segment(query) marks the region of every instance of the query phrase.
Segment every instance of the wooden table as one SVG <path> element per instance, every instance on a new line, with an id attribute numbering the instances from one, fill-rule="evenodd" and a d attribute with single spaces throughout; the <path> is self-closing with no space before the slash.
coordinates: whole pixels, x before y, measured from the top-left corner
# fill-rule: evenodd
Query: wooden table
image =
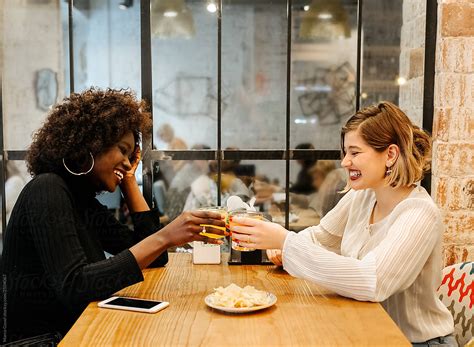
<path id="1" fill-rule="evenodd" d="M 119 295 L 169 301 L 169 307 L 155 314 L 140 313 L 98 308 L 96 303 L 91 303 L 62 341 L 60 346 L 227 346 L 276 346 L 291 345 L 308 346 L 331 345 L 346 346 L 350 345 L 359 346 L 369 345 L 412 346 L 379 304 L 355 301 L 331 293 L 303 280 L 294 278 L 274 266 L 251 265 L 247 266 L 228 266 L 225 262 L 220 265 L 193 265 L 191 254 L 170 254 L 170 262 L 165 268 L 144 270 L 145 281 L 120 291 Z M 225 286 L 233 282 L 241 286 L 248 285 L 274 293 L 278 299 L 277 304 L 267 309 L 248 314 L 235 314 L 223 313 L 207 307 L 204 301 L 205 296 L 212 292 L 214 287 Z"/>

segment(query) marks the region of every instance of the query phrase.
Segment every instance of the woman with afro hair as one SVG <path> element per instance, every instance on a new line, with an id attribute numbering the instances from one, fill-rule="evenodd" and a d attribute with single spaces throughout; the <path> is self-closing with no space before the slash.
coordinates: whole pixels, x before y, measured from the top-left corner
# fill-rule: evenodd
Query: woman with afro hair
<path id="1" fill-rule="evenodd" d="M 4 237 L 4 247 L 1 269 L 3 281 L 3 316 L 2 343 L 48 334 L 57 340 L 61 339 L 90 302 L 103 299 L 123 288 L 143 280 L 142 268 L 162 266 L 168 261 L 167 248 L 195 241 L 216 242 L 199 235 L 202 228 L 198 224 L 224 225 L 219 214 L 202 211 L 185 212 L 160 230 L 159 213 L 149 208 L 140 191 L 134 175 L 140 158 L 139 136 L 151 134 L 152 121 L 145 102 L 137 100 L 133 93 L 125 90 L 100 90 L 92 88 L 81 93 L 74 93 L 53 108 L 42 127 L 35 134 L 26 159 L 29 171 L 34 177 L 23 189 L 12 212 Z M 120 187 L 131 214 L 134 226 L 133 230 L 122 224 L 102 205 L 94 198 L 98 192 L 112 191 Z M 114 255 L 106 260 L 104 251 Z"/>

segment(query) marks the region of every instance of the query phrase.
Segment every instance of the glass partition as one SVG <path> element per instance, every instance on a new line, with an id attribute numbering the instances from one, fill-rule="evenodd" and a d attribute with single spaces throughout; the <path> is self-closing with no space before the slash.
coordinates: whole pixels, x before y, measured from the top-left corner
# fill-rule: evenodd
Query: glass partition
<path id="1" fill-rule="evenodd" d="M 166 216 L 167 220 L 172 220 L 184 211 L 213 206 L 218 206 L 218 190 L 217 181 L 218 169 L 216 160 L 186 160 L 178 161 L 162 160 L 154 162 L 153 200 L 162 215 Z M 221 164 L 220 199 L 222 206 L 226 206 L 227 199 L 233 195 L 239 196 L 244 202 L 249 203 L 251 199 L 255 198 L 254 206 L 258 210 L 266 213 L 284 218 L 286 196 L 284 184 L 285 180 L 285 161 L 279 160 L 223 160 Z M 166 172 L 171 169 L 174 173 L 171 180 L 166 179 Z M 177 168 L 176 163 L 182 164 Z"/>
<path id="2" fill-rule="evenodd" d="M 356 87 L 357 53 L 358 36 L 357 31 L 357 1 L 336 1 L 329 1 L 297 2 L 292 9 L 291 86 L 291 99 L 290 132 L 291 148 L 298 148 L 303 144 L 311 144 L 313 149 L 319 149 L 323 150 L 339 148 L 339 132 L 341 127 L 350 115 L 354 113 L 356 105 Z"/>
<path id="3" fill-rule="evenodd" d="M 143 174 L 139 179 L 149 203 L 159 208 L 163 218 L 171 220 L 183 211 L 194 182 L 200 177 L 216 184 L 217 191 L 209 203 L 216 204 L 229 193 L 228 177 L 236 178 L 249 192 L 241 195 L 247 199 L 255 197 L 257 207 L 291 228 L 300 229 L 310 222 L 294 225 L 302 210 L 312 210 L 317 219 L 325 214 L 322 204 L 314 200 L 316 208 L 311 208 L 310 198 L 320 190 L 314 187 L 312 168 L 327 162 L 332 171 L 339 172 L 339 134 L 341 126 L 356 108 L 385 100 L 399 103 L 416 122 L 421 124 L 422 105 L 413 105 L 410 94 L 424 92 L 423 64 L 410 64 L 424 59 L 424 36 L 406 37 L 403 25 L 414 25 L 409 9 L 423 16 L 425 1 L 408 6 L 407 1 L 345 0 L 273 0 L 257 1 L 235 0 L 159 0 L 57 1 L 0 1 L 3 16 L 2 65 L 2 110 L 4 169 L 10 161 L 21 165 L 34 131 L 41 126 L 50 107 L 73 90 L 80 91 L 92 86 L 131 89 L 146 97 L 153 110 L 153 148 L 146 153 Z M 120 195 L 99 197 L 115 209 Z M 15 200 L 5 194 L 3 209 Z M 236 168 L 226 172 L 229 159 Z"/>
<path id="4" fill-rule="evenodd" d="M 153 133 L 155 148 L 161 150 L 186 150 L 195 145 L 203 145 L 215 149 L 217 145 L 217 13 L 208 10 L 206 1 L 151 1 L 151 44 L 154 127 Z"/>
<path id="5" fill-rule="evenodd" d="M 332 160 L 321 159 L 312 161 L 308 160 L 292 161 L 290 168 L 290 177 L 292 177 L 290 188 L 290 203 L 289 224 L 290 230 L 299 231 L 307 227 L 319 224 L 319 220 L 333 208 L 344 195 L 343 191 L 347 183 L 346 170 L 340 166 L 340 160 Z"/>
<path id="6" fill-rule="evenodd" d="M 386 2 L 382 2 L 375 0 L 367 0 L 363 2 L 363 12 L 365 17 L 372 19 L 363 22 L 363 63 L 361 87 L 361 106 L 364 107 L 378 102 L 382 100 L 398 103 L 399 91 L 399 86 L 406 82 L 406 76 L 401 76 L 399 66 L 401 48 L 400 43 L 402 20 L 402 0 L 397 0 Z"/>
<path id="7" fill-rule="evenodd" d="M 57 2 L 3 1 L 1 4 L 3 11 L 2 84 L 3 138 L 5 150 L 25 150 L 30 143 L 32 134 L 42 123 L 50 107 L 64 96 L 64 81 L 63 60 L 64 48 L 62 44 L 61 16 Z"/>
<path id="8" fill-rule="evenodd" d="M 119 1 L 80 1 L 74 2 L 73 13 L 73 24 L 74 78 L 75 91 L 79 92 L 92 86 L 103 88 L 129 88 L 136 92 L 139 97 L 141 93 L 140 81 L 141 65 L 140 26 L 140 0 L 135 0 L 131 7 L 119 7 Z"/>
<path id="9" fill-rule="evenodd" d="M 222 95 L 221 99 L 222 115 L 222 141 L 223 147 L 241 149 L 285 149 L 285 142 L 281 140 L 285 138 L 286 118 L 286 87 L 287 47 L 287 13 L 286 3 L 282 1 L 268 1 L 248 2 L 225 0 L 222 6 Z"/>

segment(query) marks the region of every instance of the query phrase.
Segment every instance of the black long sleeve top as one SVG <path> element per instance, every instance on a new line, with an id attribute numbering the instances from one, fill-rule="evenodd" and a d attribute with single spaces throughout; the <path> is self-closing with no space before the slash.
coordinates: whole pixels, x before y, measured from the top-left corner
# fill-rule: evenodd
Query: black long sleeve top
<path id="1" fill-rule="evenodd" d="M 68 179 L 52 173 L 38 175 L 27 184 L 20 195 L 14 208 L 4 236 L 4 247 L 1 267 L 3 292 L 2 299 L 3 316 L 2 343 L 49 332 L 59 332 L 64 335 L 83 311 L 89 302 L 104 299 L 120 289 L 143 280 L 143 275 L 134 257 L 128 248 L 160 229 L 158 211 L 141 212 L 132 214 L 134 230 L 116 220 L 112 213 L 95 199 L 95 193 L 84 178 L 72 177 Z M 153 267 L 166 265 L 168 257 L 166 251 L 149 266 Z M 106 260 L 104 251 L 115 255 Z"/>

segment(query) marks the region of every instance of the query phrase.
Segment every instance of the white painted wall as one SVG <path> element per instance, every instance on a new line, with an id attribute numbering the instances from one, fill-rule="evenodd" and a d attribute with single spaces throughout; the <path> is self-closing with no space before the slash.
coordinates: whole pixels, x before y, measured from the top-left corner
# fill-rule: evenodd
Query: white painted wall
<path id="1" fill-rule="evenodd" d="M 37 108 L 34 84 L 35 84 L 35 74 L 38 70 L 48 68 L 57 73 L 58 89 L 58 100 L 64 96 L 63 59 L 61 21 L 59 7 L 59 0 L 38 2 L 28 1 L 3 1 L 3 31 L 3 60 L 2 64 L 3 78 L 3 93 L 2 98 L 3 106 L 4 145 L 6 150 L 24 150 L 30 144 L 32 133 L 39 128 L 47 113 Z"/>

